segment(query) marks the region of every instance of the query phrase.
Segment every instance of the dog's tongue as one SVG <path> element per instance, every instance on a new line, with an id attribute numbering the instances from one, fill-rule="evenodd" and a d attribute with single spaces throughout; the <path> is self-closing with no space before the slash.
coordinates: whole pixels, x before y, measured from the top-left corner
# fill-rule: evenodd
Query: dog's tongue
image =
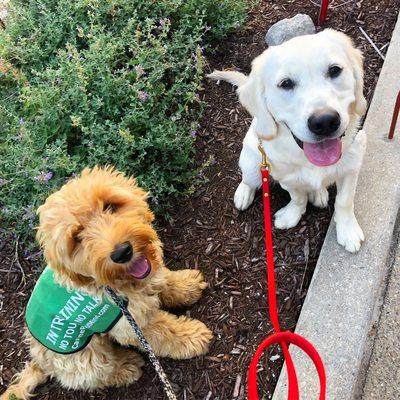
<path id="1" fill-rule="evenodd" d="M 315 143 L 308 143 L 304 142 L 303 147 L 304 153 L 308 160 L 315 165 L 320 166 L 327 166 L 335 164 L 339 160 L 341 156 L 342 144 L 340 138 L 334 139 L 328 139 L 321 142 Z"/>
<path id="2" fill-rule="evenodd" d="M 148 261 L 146 257 L 142 256 L 132 262 L 128 269 L 128 273 L 132 276 L 137 279 L 143 279 L 148 276 L 151 270 L 151 266 L 149 261 Z"/>

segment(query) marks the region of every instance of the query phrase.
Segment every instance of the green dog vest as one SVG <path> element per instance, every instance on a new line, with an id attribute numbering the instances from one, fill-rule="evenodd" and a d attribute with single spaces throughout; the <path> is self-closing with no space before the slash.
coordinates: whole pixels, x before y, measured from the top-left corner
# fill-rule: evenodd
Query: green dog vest
<path id="1" fill-rule="evenodd" d="M 107 332 L 116 324 L 122 315 L 118 306 L 106 299 L 90 296 L 79 291 L 71 291 L 54 282 L 54 273 L 50 268 L 46 267 L 35 286 L 27 306 L 25 318 L 27 326 L 32 336 L 49 349 L 62 354 L 70 354 L 81 350 L 87 346 L 94 334 Z"/>

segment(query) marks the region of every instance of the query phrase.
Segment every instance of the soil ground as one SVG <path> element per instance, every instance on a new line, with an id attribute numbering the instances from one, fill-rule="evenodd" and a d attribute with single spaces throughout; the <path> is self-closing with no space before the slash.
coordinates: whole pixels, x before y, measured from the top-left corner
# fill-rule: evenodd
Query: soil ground
<path id="1" fill-rule="evenodd" d="M 172 270 L 186 267 L 202 269 L 210 285 L 199 302 L 189 310 L 176 310 L 202 320 L 213 330 L 215 337 L 208 356 L 185 361 L 162 360 L 163 365 L 180 399 L 245 399 L 247 366 L 258 343 L 271 332 L 265 295 L 265 274 L 262 211 L 260 196 L 248 211 L 240 214 L 233 206 L 232 197 L 240 178 L 237 163 L 242 141 L 251 120 L 246 112 L 239 106 L 235 93 L 227 83 L 219 85 L 205 81 L 202 96 L 206 103 L 205 113 L 198 131 L 196 165 L 203 165 L 203 177 L 207 180 L 191 197 L 177 200 L 171 211 L 171 221 L 158 221 L 158 231 L 165 245 L 165 260 Z M 26 351 L 22 343 L 24 307 L 42 266 L 41 254 L 29 254 L 20 247 L 15 239 L 3 232 L 4 239 L 0 242 L 0 385 L 7 386 L 13 374 L 21 369 L 26 358 Z M 332 198 L 329 207 L 322 210 L 310 206 L 298 226 L 289 230 L 274 232 L 276 267 L 282 328 L 294 329 L 332 213 Z M 383 62 L 359 31 L 360 25 L 380 48 L 388 43 L 399 11 L 400 0 L 383 0 L 375 2 L 332 0 L 326 25 L 347 32 L 365 53 L 365 93 L 370 100 Z M 265 49 L 264 34 L 271 24 L 300 12 L 309 14 L 316 20 L 319 8 L 316 1 L 277 1 L 260 1 L 250 14 L 244 30 L 213 46 L 206 54 L 210 69 L 235 68 L 249 73 L 251 60 Z M 163 391 L 152 367 L 147 362 L 140 382 L 122 389 L 112 388 L 91 393 L 64 390 L 53 380 L 37 389 L 37 400 L 129 399 L 152 400 L 164 399 Z M 270 399 L 282 364 L 281 352 L 276 347 L 265 356 L 259 374 L 264 399 Z M 288 202 L 288 194 L 275 184 L 272 189 L 272 211 L 276 211 Z"/>

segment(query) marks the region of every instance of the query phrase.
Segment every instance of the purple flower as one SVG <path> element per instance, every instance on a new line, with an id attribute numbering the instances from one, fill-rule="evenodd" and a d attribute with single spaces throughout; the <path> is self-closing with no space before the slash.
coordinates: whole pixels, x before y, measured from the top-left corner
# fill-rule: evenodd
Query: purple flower
<path id="1" fill-rule="evenodd" d="M 32 205 L 28 205 L 30 206 L 25 207 L 25 212 L 23 216 L 22 217 L 23 220 L 33 220 L 35 217 L 36 216 L 34 206 Z"/>
<path id="2" fill-rule="evenodd" d="M 159 25 L 160 27 L 164 27 L 167 23 L 170 23 L 170 19 L 168 18 L 161 18 L 159 21 Z"/>
<path id="3" fill-rule="evenodd" d="M 2 178 L 0 178 L 0 187 L 4 186 L 6 184 L 6 180 Z"/>
<path id="4" fill-rule="evenodd" d="M 23 118 L 21 117 L 19 120 L 19 124 L 22 125 L 24 125 L 25 122 Z"/>
<path id="5" fill-rule="evenodd" d="M 53 172 L 51 171 L 46 172 L 42 171 L 38 175 L 34 177 L 34 180 L 36 180 L 43 183 L 47 183 L 53 176 Z"/>
<path id="6" fill-rule="evenodd" d="M 135 70 L 138 78 L 145 74 L 145 70 L 144 69 L 141 65 L 137 65 L 136 67 L 135 65 Z"/>
<path id="7" fill-rule="evenodd" d="M 196 137 L 197 133 L 195 130 L 191 130 L 190 133 L 190 134 L 194 139 Z"/>
<path id="8" fill-rule="evenodd" d="M 138 94 L 139 99 L 143 102 L 146 102 L 148 100 L 149 96 L 149 94 L 145 91 L 139 91 Z"/>

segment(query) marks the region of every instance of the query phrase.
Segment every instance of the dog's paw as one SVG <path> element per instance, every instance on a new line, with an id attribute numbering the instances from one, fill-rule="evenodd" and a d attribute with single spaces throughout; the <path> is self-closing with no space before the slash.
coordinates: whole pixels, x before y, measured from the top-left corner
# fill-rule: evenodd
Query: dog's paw
<path id="1" fill-rule="evenodd" d="M 169 307 L 189 306 L 195 303 L 201 297 L 203 290 L 208 286 L 201 271 L 192 269 L 183 269 L 185 270 L 171 271 L 167 270 L 167 283 L 160 294 L 161 299 L 164 306 Z"/>
<path id="2" fill-rule="evenodd" d="M 183 270 L 177 271 L 178 276 L 181 281 L 179 289 L 183 298 L 181 305 L 191 305 L 195 303 L 202 295 L 203 290 L 207 288 L 208 286 L 207 282 L 205 282 L 203 273 L 198 270 L 187 269 Z"/>
<path id="3" fill-rule="evenodd" d="M 144 361 L 140 355 L 133 351 L 127 350 L 121 347 L 115 352 L 116 362 L 114 372 L 109 375 L 108 379 L 104 382 L 99 382 L 98 387 L 107 386 L 123 386 L 128 385 L 136 381 L 141 377 L 142 373 L 142 366 L 144 365 Z"/>
<path id="4" fill-rule="evenodd" d="M 179 330 L 177 334 L 181 343 L 180 347 L 177 340 L 173 355 L 171 354 L 172 357 L 178 359 L 185 359 L 206 354 L 208 351 L 210 343 L 213 337 L 212 332 L 207 328 L 205 324 L 198 320 L 186 318 L 186 317 L 178 318 L 182 321 L 179 325 Z"/>
<path id="5" fill-rule="evenodd" d="M 360 249 L 362 241 L 364 241 L 364 236 L 363 232 L 356 219 L 354 215 L 349 220 L 345 221 L 335 218 L 336 222 L 337 238 L 338 243 L 344 247 L 348 251 L 352 253 L 356 252 Z"/>
<path id="6" fill-rule="evenodd" d="M 241 182 L 238 187 L 235 193 L 234 198 L 234 202 L 235 206 L 237 209 L 242 211 L 248 208 L 252 203 L 254 199 L 256 190 L 252 188 L 243 182 Z"/>
<path id="7" fill-rule="evenodd" d="M 123 386 L 128 385 L 135 382 L 141 378 L 142 374 L 142 368 L 136 365 L 128 365 L 123 368 L 119 369 L 118 375 L 118 379 L 122 382 L 121 383 L 116 385 L 117 386 Z"/>
<path id="8" fill-rule="evenodd" d="M 324 188 L 319 190 L 308 193 L 308 198 L 310 203 L 319 208 L 323 208 L 327 207 L 329 198 L 329 194 L 326 188 Z"/>
<path id="9" fill-rule="evenodd" d="M 288 205 L 282 208 L 275 213 L 275 219 L 274 224 L 276 228 L 281 229 L 286 229 L 291 228 L 297 225 L 300 220 L 302 215 L 304 211 L 303 207 L 300 207 L 291 201 Z"/>

